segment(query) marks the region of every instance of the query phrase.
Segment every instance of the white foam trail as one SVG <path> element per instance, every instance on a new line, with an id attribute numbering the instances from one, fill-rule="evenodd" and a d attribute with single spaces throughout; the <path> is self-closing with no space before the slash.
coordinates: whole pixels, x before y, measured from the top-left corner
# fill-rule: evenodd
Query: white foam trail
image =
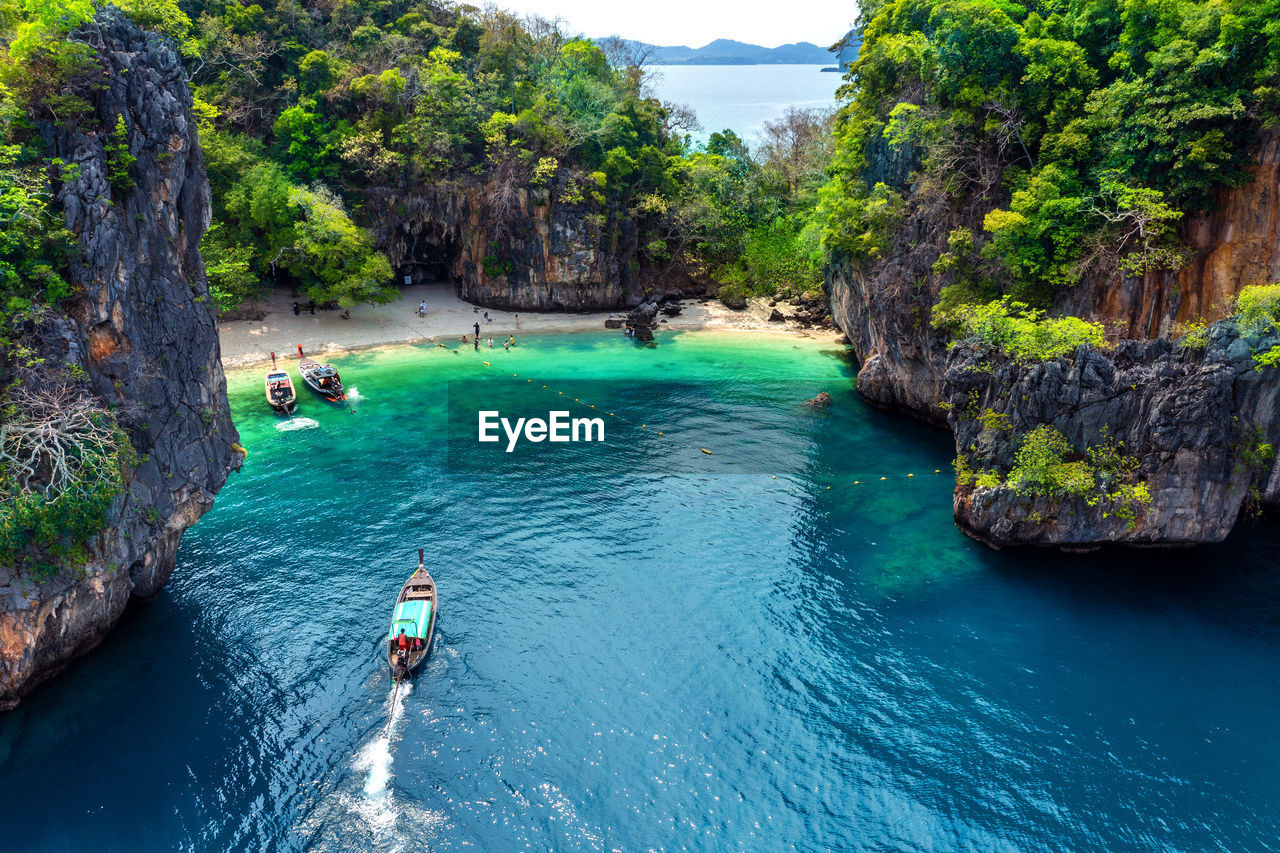
<path id="1" fill-rule="evenodd" d="M 351 386 L 350 388 L 346 393 L 349 400 L 355 401 L 359 401 L 363 399 L 360 394 L 357 386 Z"/>
<path id="2" fill-rule="evenodd" d="M 364 793 L 367 800 L 380 800 L 386 797 L 388 785 L 392 777 L 391 768 L 392 759 L 391 746 L 392 738 L 397 735 L 397 724 L 403 717 L 405 700 L 412 690 L 412 684 L 404 681 L 397 695 L 395 705 L 390 710 L 390 721 L 378 737 L 361 749 L 356 758 L 356 768 L 367 772 Z"/>
<path id="3" fill-rule="evenodd" d="M 275 428 L 279 431 L 294 431 L 318 427 L 318 422 L 312 419 L 304 417 L 296 417 L 288 420 L 278 422 Z"/>

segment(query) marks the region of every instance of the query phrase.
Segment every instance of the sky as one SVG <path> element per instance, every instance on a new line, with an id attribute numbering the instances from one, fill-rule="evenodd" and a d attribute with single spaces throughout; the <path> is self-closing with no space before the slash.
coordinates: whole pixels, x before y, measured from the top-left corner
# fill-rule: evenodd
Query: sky
<path id="1" fill-rule="evenodd" d="M 700 47 L 717 38 L 726 38 L 772 47 L 786 43 L 808 41 L 824 47 L 836 41 L 848 31 L 856 14 L 855 0 L 791 0 L 765 3 L 760 0 L 645 0 L 625 2 L 618 0 L 495 0 L 494 5 L 519 14 L 536 14 L 546 18 L 561 18 L 568 32 L 594 37 L 616 35 L 660 45 L 682 45 Z"/>

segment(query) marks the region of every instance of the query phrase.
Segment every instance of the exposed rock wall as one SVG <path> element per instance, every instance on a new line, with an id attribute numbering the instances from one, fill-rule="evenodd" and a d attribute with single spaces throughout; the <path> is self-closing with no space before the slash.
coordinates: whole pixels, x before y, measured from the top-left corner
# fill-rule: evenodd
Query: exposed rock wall
<path id="1" fill-rule="evenodd" d="M 1093 352 L 1023 370 L 1007 363 L 991 372 L 983 368 L 993 360 L 963 347 L 950 353 L 944 336 L 929 327 L 929 313 L 945 281 L 931 272 L 953 228 L 965 227 L 979 234 L 986 211 L 1008 203 L 998 190 L 961 209 L 931 198 L 907 177 L 915 166 L 908 151 L 895 153 L 878 142 L 868 154 L 868 182 L 883 181 L 907 195 L 907 213 L 884 257 L 871 262 L 837 264 L 827 272 L 833 319 L 849 337 L 859 361 L 858 389 L 871 403 L 953 429 L 958 453 L 971 456 L 973 466 L 1008 471 L 1018 437 L 1041 423 L 1054 424 L 1080 449 L 1100 441 L 1104 425 L 1140 459 L 1140 474 L 1151 486 L 1154 500 L 1135 524 L 1078 501 L 1058 506 L 1046 500 L 1032 501 L 1007 489 L 957 488 L 955 499 L 956 522 L 968 533 L 991 544 L 1029 544 L 1088 547 L 1101 543 L 1174 544 L 1220 541 L 1232 528 L 1256 474 L 1240 468 L 1240 430 L 1255 423 L 1277 447 L 1276 405 L 1280 381 L 1272 371 L 1256 373 L 1247 346 L 1235 339 L 1230 323 L 1215 327 L 1213 344 L 1203 356 L 1184 353 L 1157 339 L 1197 316 L 1215 321 L 1244 286 L 1280 280 L 1280 129 L 1258 135 L 1253 182 L 1217 192 L 1215 209 L 1185 217 L 1180 232 L 1192 255 L 1179 271 L 1154 271 L 1140 277 L 1094 276 L 1063 292 L 1053 310 L 1105 322 L 1125 341 L 1111 354 Z M 1015 426 L 1010 436 L 987 436 L 972 410 L 971 392 L 983 407 L 1008 416 Z M 1280 470 L 1266 477 L 1263 504 L 1280 506 Z M 945 419 L 939 403 L 952 405 Z"/>
<path id="2" fill-rule="evenodd" d="M 997 191 L 988 200 L 957 209 L 925 199 L 906 180 L 914 165 L 908 152 L 897 153 L 878 144 L 870 153 L 867 180 L 908 190 L 908 213 L 885 257 L 872 262 L 840 264 L 829 270 L 828 288 L 835 322 L 850 338 L 862 365 L 857 388 L 870 402 L 942 424 L 936 405 L 944 399 L 945 343 L 929 326 L 928 315 L 943 281 L 931 273 L 934 262 L 947 248 L 947 234 L 961 226 L 981 234 L 985 212 L 1008 201 Z M 1187 216 L 1181 226 L 1181 236 L 1192 252 L 1187 264 L 1179 271 L 1152 271 L 1141 277 L 1101 276 L 1087 279 L 1062 293 L 1054 311 L 1107 322 L 1123 321 L 1122 336 L 1139 340 L 1167 335 L 1176 326 L 1200 315 L 1212 321 L 1223 316 L 1223 308 L 1244 286 L 1280 280 L 1280 130 L 1262 131 L 1254 148 L 1254 181 L 1243 186 L 1219 190 L 1213 210 Z"/>
<path id="3" fill-rule="evenodd" d="M 1252 153 L 1255 159 L 1252 182 L 1216 192 L 1214 208 L 1186 216 L 1179 235 L 1192 252 L 1186 264 L 1178 271 L 1152 271 L 1140 278 L 1120 278 L 1088 282 L 1063 294 L 1058 309 L 1064 312 L 1101 320 L 1124 320 L 1127 337 L 1152 338 L 1168 335 L 1176 325 L 1200 316 L 1213 321 L 1224 316 L 1224 307 L 1246 286 L 1280 281 L 1280 129 L 1262 131 Z"/>
<path id="4" fill-rule="evenodd" d="M 557 187 L 542 190 L 519 188 L 503 193 L 479 183 L 447 183 L 422 190 L 374 190 L 369 206 L 378 242 L 400 274 L 450 282 L 462 298 L 480 305 L 507 310 L 570 311 L 614 310 L 636 305 L 650 297 L 701 292 L 701 286 L 682 276 L 656 276 L 638 265 L 638 234 L 634 222 L 625 216 L 556 202 Z"/>
<path id="5" fill-rule="evenodd" d="M 210 216 L 209 191 L 191 111 L 192 100 L 177 53 L 165 38 L 144 33 L 109 6 L 79 37 L 94 47 L 105 70 L 104 87 L 94 94 L 97 122 L 44 128 L 51 155 L 78 166 L 78 175 L 63 185 L 59 197 L 68 227 L 77 235 L 80 253 L 71 278 L 81 293 L 65 316 L 54 318 L 41 335 L 46 357 L 83 366 L 93 391 L 118 409 L 142 460 L 112 507 L 107 529 L 89 543 L 87 562 L 41 584 L 11 567 L 0 567 L 0 709 L 14 706 L 22 695 L 98 644 L 121 615 L 130 598 L 152 598 L 169 579 L 182 533 L 206 511 L 239 455 L 230 448 L 238 437 L 230 419 L 214 315 L 198 246 Z M 103 142 L 119 116 L 125 116 L 136 186 L 123 192 L 111 188 Z"/>
<path id="6" fill-rule="evenodd" d="M 1259 442 L 1280 447 L 1280 386 L 1276 369 L 1255 371 L 1249 342 L 1241 340 L 1232 322 L 1214 324 L 1208 347 L 1202 354 L 1181 349 L 1164 340 L 1124 341 L 1108 354 L 1083 347 L 1072 356 L 1022 367 L 969 344 L 955 348 L 949 355 L 945 384 L 957 449 L 972 469 L 1008 473 L 1022 437 L 1042 423 L 1057 427 L 1078 451 L 1112 440 L 1138 462 L 1136 477 L 1147 484 L 1152 499 L 1131 523 L 1104 500 L 1032 498 L 1007 487 L 958 486 L 954 496 L 955 520 L 964 532 L 987 543 L 1090 547 L 1105 543 L 1178 545 L 1221 541 L 1231 530 L 1254 484 L 1269 484 L 1274 494 L 1280 473 L 1252 468 Z M 1275 339 L 1252 344 L 1269 349 Z M 978 415 L 988 410 L 1004 418 Z"/>

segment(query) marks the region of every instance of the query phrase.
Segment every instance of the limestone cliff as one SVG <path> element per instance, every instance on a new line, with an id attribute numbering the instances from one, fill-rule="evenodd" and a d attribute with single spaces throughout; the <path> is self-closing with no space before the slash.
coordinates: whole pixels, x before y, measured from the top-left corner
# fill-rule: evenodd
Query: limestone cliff
<path id="1" fill-rule="evenodd" d="M 569 311 L 613 310 L 633 306 L 649 297 L 701 293 L 702 287 L 682 275 L 658 275 L 640 266 L 636 225 L 629 217 L 559 201 L 561 186 L 555 182 L 548 188 L 518 188 L 500 192 L 493 185 L 455 181 L 427 188 L 371 190 L 369 208 L 379 245 L 400 273 L 420 279 L 450 282 L 462 298 L 479 305 L 506 310 Z"/>
<path id="2" fill-rule="evenodd" d="M 46 323 L 38 342 L 47 360 L 82 366 L 94 394 L 132 416 L 123 419 L 141 460 L 111 510 L 107 528 L 90 542 L 87 562 L 42 583 L 11 567 L 0 567 L 0 709 L 14 706 L 23 694 L 99 643 L 132 598 L 152 598 L 170 578 L 181 534 L 205 512 L 239 456 L 230 447 L 238 438 L 230 419 L 215 323 L 198 246 L 210 216 L 209 192 L 191 111 L 192 100 L 177 53 L 165 38 L 142 32 L 110 6 L 75 36 L 93 47 L 104 70 L 102 86 L 93 93 L 95 121 L 42 128 L 50 154 L 76 166 L 58 193 L 67 224 L 77 237 L 79 253 L 70 275 L 79 295 L 63 314 Z M 123 115 L 131 152 L 137 159 L 131 171 L 133 186 L 123 191 L 110 183 L 104 140 Z"/>
<path id="3" fill-rule="evenodd" d="M 995 187 L 984 198 L 956 208 L 916 189 L 908 174 L 919 166 L 908 151 L 896 152 L 881 144 L 869 153 L 868 182 L 883 182 L 908 193 L 908 209 L 888 251 L 874 262 L 844 262 L 829 270 L 828 287 L 834 321 L 847 334 L 862 365 L 857 388 L 870 402 L 942 425 L 946 422 L 936 405 L 945 399 L 946 338 L 928 326 L 929 312 L 947 278 L 933 275 L 932 265 L 947 248 L 946 239 L 953 229 L 964 227 L 981 234 L 983 217 L 989 210 L 1007 204 L 1007 195 Z M 1185 217 L 1179 235 L 1192 252 L 1186 264 L 1177 271 L 1153 270 L 1140 277 L 1092 276 L 1062 292 L 1053 311 L 1119 325 L 1122 338 L 1145 339 L 1168 335 L 1176 325 L 1200 316 L 1213 320 L 1223 317 L 1223 307 L 1245 286 L 1280 280 L 1280 129 L 1262 131 L 1252 152 L 1254 180 L 1239 187 L 1218 190 L 1213 209 Z"/>
<path id="4" fill-rule="evenodd" d="M 956 488 L 956 522 L 969 534 L 992 544 L 1014 543 L 1087 547 L 1102 543 L 1183 544 L 1220 540 L 1231 530 L 1256 474 L 1239 467 L 1241 428 L 1255 428 L 1275 444 L 1277 377 L 1254 371 L 1248 348 L 1233 338 L 1230 324 L 1216 326 L 1210 348 L 1201 356 L 1175 349 L 1165 339 L 1177 325 L 1201 316 L 1213 321 L 1245 286 L 1280 280 L 1280 129 L 1259 133 L 1251 183 L 1217 191 L 1214 208 L 1185 217 L 1180 234 L 1191 255 L 1177 271 L 1151 271 L 1140 277 L 1093 274 L 1060 294 L 1051 313 L 1071 314 L 1106 323 L 1121 345 L 1111 354 L 1092 352 L 1024 369 L 963 347 L 950 350 L 945 334 L 929 326 L 930 311 L 947 279 L 932 272 L 952 230 L 963 227 L 981 234 L 984 214 L 1009 202 L 1005 191 L 994 185 L 959 207 L 940 194 L 924 192 L 909 175 L 919 165 L 909 150 L 895 152 L 878 142 L 868 154 L 867 181 L 887 183 L 907 196 L 906 213 L 883 256 L 871 262 L 844 262 L 829 270 L 828 287 L 834 320 L 849 337 L 861 365 L 857 389 L 874 404 L 953 429 L 958 453 L 977 467 L 1007 472 L 1018 438 L 1041 423 L 1057 426 L 1079 449 L 1099 440 L 1104 426 L 1139 458 L 1141 475 L 1153 488 L 1153 501 L 1135 524 L 1079 502 L 1060 506 L 1015 495 L 1010 489 Z M 988 410 L 1010 418 L 1012 430 L 1002 437 L 985 434 L 976 410 Z M 1261 502 L 1274 506 L 1280 497 L 1280 473 L 1271 474 Z"/>
<path id="5" fill-rule="evenodd" d="M 1215 324 L 1203 353 L 1179 348 L 1164 340 L 1122 342 L 1110 353 L 1081 347 L 1074 355 L 1023 367 L 971 344 L 955 347 L 949 355 L 945 382 L 957 451 L 972 471 L 990 470 L 1004 477 L 1013 465 L 1020 438 L 1044 423 L 1058 428 L 1078 452 L 1110 441 L 1138 464 L 1133 478 L 1146 484 L 1152 499 L 1129 520 L 1099 495 L 1061 499 L 1023 494 L 1009 486 L 957 485 L 954 501 L 956 523 L 969 535 L 994 545 L 1017 544 L 1093 547 L 1103 543 L 1178 545 L 1221 541 L 1230 532 L 1247 500 L 1262 501 L 1261 486 L 1280 482 L 1269 455 L 1259 449 L 1280 444 L 1280 386 L 1275 369 L 1256 371 L 1251 348 L 1269 349 L 1276 340 L 1244 341 L 1231 321 Z"/>

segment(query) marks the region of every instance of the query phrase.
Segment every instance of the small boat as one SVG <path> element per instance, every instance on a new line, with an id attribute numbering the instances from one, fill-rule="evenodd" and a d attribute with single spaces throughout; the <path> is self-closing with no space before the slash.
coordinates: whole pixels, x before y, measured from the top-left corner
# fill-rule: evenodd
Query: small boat
<path id="1" fill-rule="evenodd" d="M 276 356 L 272 353 L 273 367 L 265 373 L 264 384 L 265 395 L 268 403 L 275 411 L 291 416 L 296 406 L 296 392 L 290 376 L 287 372 L 276 367 Z"/>
<path id="2" fill-rule="evenodd" d="M 339 374 L 330 364 L 322 364 L 306 356 L 299 357 L 298 368 L 303 380 L 308 386 L 331 402 L 341 402 L 347 399 Z"/>
<path id="3" fill-rule="evenodd" d="M 437 591 L 433 579 L 424 567 L 423 549 L 419 549 L 419 566 L 402 587 L 394 609 L 388 638 L 388 659 L 393 681 L 400 682 L 410 679 L 414 671 L 429 654 L 433 637 L 437 611 Z M 402 632 L 406 638 L 406 650 L 400 650 L 400 636 Z"/>

